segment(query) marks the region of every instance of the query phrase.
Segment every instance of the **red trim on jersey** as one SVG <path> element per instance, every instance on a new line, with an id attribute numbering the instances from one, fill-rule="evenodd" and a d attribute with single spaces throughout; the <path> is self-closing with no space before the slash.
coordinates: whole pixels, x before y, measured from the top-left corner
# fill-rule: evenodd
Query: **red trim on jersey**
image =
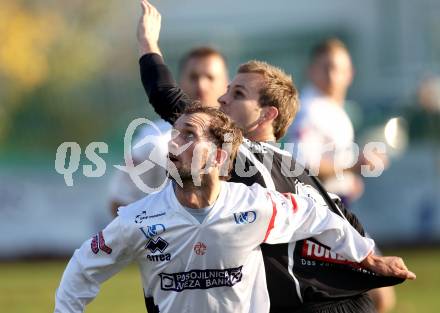
<path id="1" fill-rule="evenodd" d="M 99 239 L 99 246 L 100 250 L 104 251 L 105 253 L 110 254 L 112 253 L 112 249 L 106 245 L 104 237 L 102 231 L 100 231 L 98 235 Z"/>
<path id="2" fill-rule="evenodd" d="M 269 223 L 268 228 L 266 232 L 266 234 L 263 242 L 265 242 L 267 239 L 271 231 L 274 227 L 275 218 L 277 213 L 277 210 L 276 205 L 271 196 L 270 193 L 267 193 L 267 196 L 271 199 L 273 210 L 272 216 Z"/>
<path id="3" fill-rule="evenodd" d="M 290 199 L 290 200 L 292 203 L 292 209 L 295 214 L 298 210 L 298 206 L 295 198 L 292 193 L 283 193 L 283 194 L 286 198 Z"/>
<path id="4" fill-rule="evenodd" d="M 293 206 L 292 207 L 294 213 L 296 213 L 298 210 L 298 206 L 295 198 L 293 194 L 290 194 L 291 201 Z"/>

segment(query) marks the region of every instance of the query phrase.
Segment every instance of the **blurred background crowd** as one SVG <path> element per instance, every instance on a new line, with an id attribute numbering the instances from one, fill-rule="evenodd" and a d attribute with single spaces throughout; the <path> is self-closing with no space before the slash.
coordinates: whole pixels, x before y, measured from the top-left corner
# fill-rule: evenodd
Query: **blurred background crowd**
<path id="1" fill-rule="evenodd" d="M 0 164 L 0 261 L 0 273 L 17 260 L 40 259 L 70 256 L 74 248 L 108 223 L 112 217 L 109 208 L 109 186 L 117 164 L 123 164 L 123 137 L 128 124 L 136 117 L 157 118 L 147 102 L 140 82 L 135 31 L 140 5 L 137 1 L 57 1 L 19 0 L 2 2 L 0 8 Z M 162 27 L 161 46 L 167 62 L 177 75 L 179 58 L 194 46 L 209 45 L 218 49 L 226 58 L 231 73 L 238 65 L 251 59 L 259 59 L 281 67 L 293 75 L 296 84 L 305 94 L 313 81 L 311 74 L 311 49 L 319 42 L 328 38 L 337 38 L 345 44 L 353 70 L 351 78 L 345 87 L 348 92 L 340 100 L 352 126 L 353 138 L 361 146 L 372 141 L 384 141 L 387 151 L 387 167 L 379 177 L 363 178 L 350 206 L 363 223 L 370 235 L 384 247 L 403 249 L 426 247 L 434 254 L 440 241 L 440 36 L 440 2 L 435 0 L 335 1 L 316 0 L 307 2 L 282 0 L 271 3 L 247 0 L 241 1 L 161 0 L 154 3 L 167 21 Z M 82 150 L 79 169 L 73 174 L 74 185 L 69 187 L 54 169 L 56 149 L 64 142 L 77 142 Z M 83 176 L 82 166 L 91 164 L 84 154 L 85 146 L 94 141 L 107 142 L 109 152 L 101 155 L 107 164 L 104 176 L 92 178 Z M 14 300 L 3 298 L 8 293 L 0 292 L 0 305 L 14 305 Z M 440 268 L 430 279 L 440 281 Z M 296 126 L 305 119 L 301 114 L 292 125 Z M 400 312 L 418 312 L 407 306 Z"/>

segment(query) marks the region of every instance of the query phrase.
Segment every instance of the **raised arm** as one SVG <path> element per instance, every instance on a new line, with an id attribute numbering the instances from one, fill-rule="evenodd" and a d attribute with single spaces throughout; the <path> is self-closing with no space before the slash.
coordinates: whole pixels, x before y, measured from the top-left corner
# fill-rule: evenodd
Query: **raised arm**
<path id="1" fill-rule="evenodd" d="M 397 257 L 385 257 L 373 255 L 374 241 L 371 239 L 363 237 L 344 219 L 332 212 L 324 205 L 318 204 L 307 197 L 303 197 L 292 194 L 281 194 L 277 192 L 271 191 L 268 196 L 272 204 L 273 216 L 273 228 L 267 237 L 265 242 L 272 244 L 287 242 L 291 242 L 311 237 L 315 237 L 318 241 L 331 248 L 332 251 L 352 261 L 359 263 L 366 268 L 380 275 L 397 277 L 407 279 L 415 279 L 415 274 L 409 271 L 406 267 L 402 259 Z"/>
<path id="2" fill-rule="evenodd" d="M 170 71 L 164 62 L 158 43 L 161 24 L 161 16 L 157 9 L 146 0 L 141 0 L 142 14 L 139 21 L 137 33 L 140 57 L 139 61 L 141 80 L 150 102 L 156 112 L 165 120 L 173 124 L 176 118 L 177 114 L 183 111 L 185 107 L 192 103 L 191 99 L 179 88 Z"/>

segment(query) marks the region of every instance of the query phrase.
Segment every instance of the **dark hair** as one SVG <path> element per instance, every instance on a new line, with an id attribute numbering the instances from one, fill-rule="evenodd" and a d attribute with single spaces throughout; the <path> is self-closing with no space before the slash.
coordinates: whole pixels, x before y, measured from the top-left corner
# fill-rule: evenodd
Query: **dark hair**
<path id="1" fill-rule="evenodd" d="M 243 140 L 242 131 L 235 124 L 228 115 L 216 108 L 203 106 L 197 101 L 195 101 L 182 112 L 182 115 L 194 114 L 199 113 L 203 113 L 211 117 L 208 129 L 209 133 L 208 136 L 218 148 L 223 148 L 225 143 L 230 144 L 229 158 L 227 171 L 227 175 L 221 175 L 222 178 L 226 179 L 230 179 L 230 173 L 233 167 L 235 159 L 237 155 L 239 147 Z"/>
<path id="2" fill-rule="evenodd" d="M 226 67 L 227 61 L 225 57 L 221 52 L 216 49 L 212 47 L 206 46 L 201 46 L 192 49 L 185 54 L 180 60 L 178 70 L 179 68 L 179 75 L 181 75 L 183 71 L 189 60 L 194 59 L 200 59 L 207 58 L 213 56 L 218 56 L 224 63 Z"/>
<path id="3" fill-rule="evenodd" d="M 328 38 L 318 43 L 311 49 L 310 58 L 310 63 L 314 63 L 316 60 L 322 56 L 334 51 L 339 50 L 345 51 L 349 55 L 349 51 L 345 44 L 339 39 L 337 38 Z"/>

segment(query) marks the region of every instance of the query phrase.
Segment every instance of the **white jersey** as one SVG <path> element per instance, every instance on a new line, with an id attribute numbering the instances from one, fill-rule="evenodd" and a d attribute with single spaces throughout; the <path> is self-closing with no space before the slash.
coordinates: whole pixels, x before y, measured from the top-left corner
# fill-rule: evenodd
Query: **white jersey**
<path id="1" fill-rule="evenodd" d="M 118 217 L 101 232 L 76 250 L 65 271 L 56 295 L 55 312 L 83 312 L 85 305 L 97 295 L 100 284 L 131 262 L 137 262 L 140 270 L 148 313 L 161 312 L 235 312 L 269 312 L 269 304 L 263 260 L 259 245 L 263 243 L 284 243 L 314 236 L 321 242 L 331 247 L 333 251 L 353 261 L 359 262 L 373 250 L 374 242 L 370 239 L 364 238 L 344 220 L 333 213 L 324 205 L 316 204 L 309 198 L 269 191 L 257 184 L 250 187 L 243 184 L 222 182 L 219 196 L 203 222 L 199 222 L 178 202 L 171 183 L 160 192 L 152 194 L 120 210 Z"/>
<path id="2" fill-rule="evenodd" d="M 354 146 L 354 130 L 353 125 L 348 115 L 341 104 L 323 94 L 313 85 L 310 85 L 302 92 L 300 100 L 301 104 L 301 109 L 295 122 L 289 129 L 287 137 L 287 141 L 291 141 L 296 143 L 296 160 L 303 165 L 314 170 L 317 174 L 322 158 L 332 162 L 336 168 L 349 168 L 355 164 L 357 155 Z M 326 189 L 331 192 L 342 195 L 346 195 L 350 193 L 350 188 L 355 182 L 356 178 L 354 174 L 346 171 L 343 178 L 330 177 L 325 179 L 323 183 Z"/>

